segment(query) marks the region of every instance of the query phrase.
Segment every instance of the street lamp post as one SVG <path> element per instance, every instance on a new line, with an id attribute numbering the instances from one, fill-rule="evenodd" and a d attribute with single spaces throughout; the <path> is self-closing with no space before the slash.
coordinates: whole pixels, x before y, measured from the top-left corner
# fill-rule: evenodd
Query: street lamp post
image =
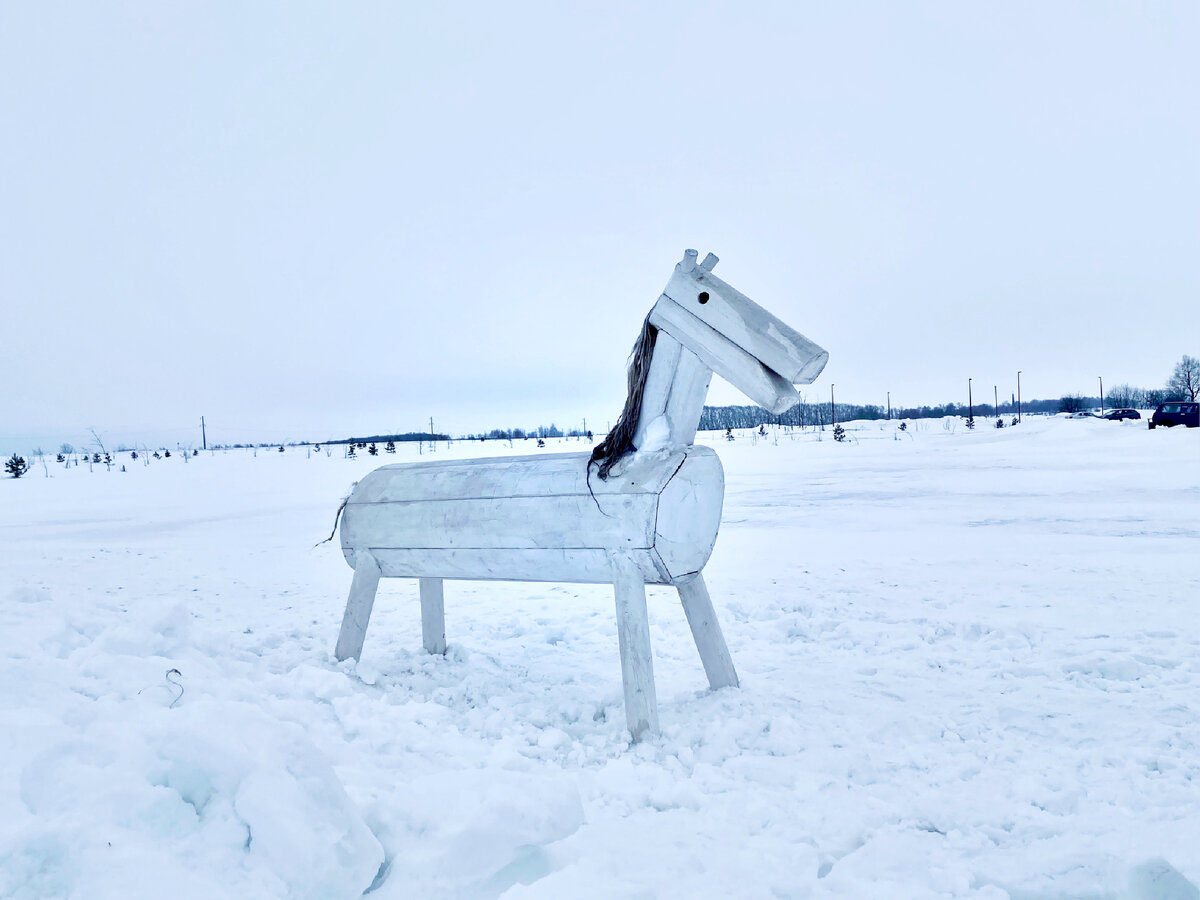
<path id="1" fill-rule="evenodd" d="M 969 377 L 968 381 L 969 395 L 969 414 L 968 421 L 973 421 L 973 406 L 972 383 L 973 379 Z"/>
<path id="2" fill-rule="evenodd" d="M 1100 388 L 1100 393 L 1101 415 L 1102 417 L 1104 414 L 1104 397 L 1103 382 L 1102 377 L 1098 376 L 1099 380 Z"/>
<path id="3" fill-rule="evenodd" d="M 1021 394 L 1020 381 L 1021 371 L 1019 370 L 1017 374 L 1017 402 L 1018 422 L 1021 422 Z"/>
<path id="4" fill-rule="evenodd" d="M 887 419 L 889 422 L 891 417 L 890 396 L 890 390 L 887 394 L 887 402 L 888 406 L 887 413 Z"/>
<path id="5" fill-rule="evenodd" d="M 1000 415 L 998 403 L 998 386 L 994 385 L 994 413 L 998 418 Z"/>

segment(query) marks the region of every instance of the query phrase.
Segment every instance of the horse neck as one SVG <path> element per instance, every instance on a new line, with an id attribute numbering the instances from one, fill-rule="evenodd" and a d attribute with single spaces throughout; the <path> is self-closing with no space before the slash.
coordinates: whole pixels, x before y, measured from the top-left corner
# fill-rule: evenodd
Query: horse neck
<path id="1" fill-rule="evenodd" d="M 676 448 L 693 444 L 703 409 L 710 381 L 713 373 L 694 353 L 666 332 L 659 330 L 656 337 L 643 392 L 640 415 L 633 444 L 640 449 L 657 436 L 652 430 L 653 423 L 662 417 L 666 418 L 667 444 Z"/>

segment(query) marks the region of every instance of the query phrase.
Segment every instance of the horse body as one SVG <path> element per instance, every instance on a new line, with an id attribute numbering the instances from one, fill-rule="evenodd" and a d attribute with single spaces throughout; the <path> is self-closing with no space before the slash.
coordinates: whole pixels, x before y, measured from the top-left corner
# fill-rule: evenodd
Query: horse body
<path id="1" fill-rule="evenodd" d="M 715 543 L 723 496 L 723 471 L 714 451 L 693 444 L 712 373 L 721 374 L 770 411 L 782 412 L 799 401 L 793 383 L 809 383 L 823 370 L 828 354 L 711 273 L 717 258 L 710 253 L 701 264 L 689 249 L 648 316 L 630 362 L 630 397 L 614 430 L 592 453 L 445 461 L 391 465 L 375 470 L 358 484 L 347 501 L 341 527 L 341 548 L 355 573 L 336 650 L 338 660 L 360 656 L 379 577 L 419 578 L 424 647 L 434 653 L 445 652 L 443 578 L 610 583 L 614 584 L 627 720 L 634 740 L 658 730 L 644 584 L 676 586 L 712 689 L 739 683 L 701 573 Z"/>

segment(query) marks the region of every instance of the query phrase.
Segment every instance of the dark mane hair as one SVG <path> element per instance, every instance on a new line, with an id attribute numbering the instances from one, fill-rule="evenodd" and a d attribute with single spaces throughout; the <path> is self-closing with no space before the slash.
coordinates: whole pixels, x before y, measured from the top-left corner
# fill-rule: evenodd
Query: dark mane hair
<path id="1" fill-rule="evenodd" d="M 616 424 L 604 440 L 593 449 L 589 463 L 599 461 L 598 472 L 601 479 L 606 479 L 612 467 L 625 455 L 636 450 L 633 440 L 640 418 L 644 389 L 658 330 L 651 324 L 647 315 L 640 334 L 631 351 L 628 366 L 628 392 L 626 402 Z"/>

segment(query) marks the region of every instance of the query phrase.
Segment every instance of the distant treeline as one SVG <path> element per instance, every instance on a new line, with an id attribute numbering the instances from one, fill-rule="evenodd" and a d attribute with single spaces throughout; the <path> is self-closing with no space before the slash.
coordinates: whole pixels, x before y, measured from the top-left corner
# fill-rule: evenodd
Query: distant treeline
<path id="1" fill-rule="evenodd" d="M 413 432 L 398 434 L 381 434 L 359 437 L 351 437 L 326 441 L 324 443 L 333 445 L 340 444 L 356 444 L 385 443 L 389 441 L 398 442 L 429 442 L 438 441 L 445 442 L 451 439 L 449 435 L 440 433 Z"/>
<path id="2" fill-rule="evenodd" d="M 774 414 L 759 406 L 705 406 L 701 416 L 699 429 L 706 431 L 756 427 L 763 424 L 790 426 L 823 426 L 832 424 L 830 416 L 836 416 L 836 422 L 886 419 L 889 413 L 886 406 L 837 403 L 832 410 L 830 403 L 802 403 L 781 414 Z M 938 406 L 904 407 L 896 406 L 891 409 L 891 419 L 939 418 L 949 416 L 961 416 L 992 417 L 998 415 L 994 404 L 979 403 L 970 408 L 967 404 L 946 403 Z M 1024 413 L 1057 413 L 1062 401 L 1055 399 L 1022 401 L 1021 408 Z M 999 415 L 1016 415 L 1016 404 L 1004 403 L 999 406 Z"/>

